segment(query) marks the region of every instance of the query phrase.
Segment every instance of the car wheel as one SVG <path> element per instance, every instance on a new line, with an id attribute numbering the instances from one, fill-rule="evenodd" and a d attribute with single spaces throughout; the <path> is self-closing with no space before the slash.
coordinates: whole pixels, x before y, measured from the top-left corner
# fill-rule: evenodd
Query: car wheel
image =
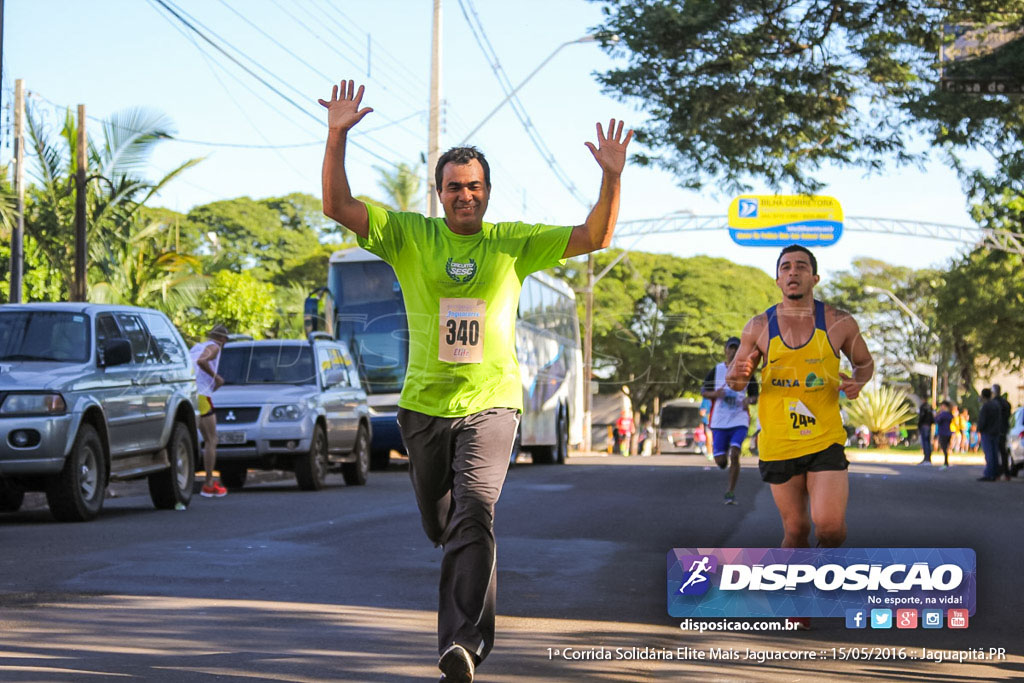
<path id="1" fill-rule="evenodd" d="M 218 467 L 222 484 L 228 489 L 232 491 L 236 491 L 243 488 L 247 480 L 248 468 L 242 465 L 234 464 L 226 464 Z"/>
<path id="2" fill-rule="evenodd" d="M 295 476 L 300 489 L 309 491 L 323 489 L 328 468 L 327 443 L 327 438 L 323 428 L 318 424 L 315 428 L 309 452 L 296 458 L 295 465 Z"/>
<path id="3" fill-rule="evenodd" d="M 173 509 L 178 504 L 187 505 L 192 497 L 195 474 L 192 437 L 190 431 L 184 423 L 175 422 L 167 448 L 169 466 L 166 470 L 149 475 L 148 483 L 151 500 L 157 509 Z"/>
<path id="4" fill-rule="evenodd" d="M 47 501 L 51 512 L 57 521 L 86 521 L 96 518 L 102 507 L 106 486 L 106 462 L 101 441 L 94 427 L 87 423 L 81 425 L 70 453 L 61 472 L 48 480 L 46 488 Z"/>
<path id="5" fill-rule="evenodd" d="M 353 449 L 353 453 L 356 457 L 355 462 L 342 464 L 342 472 L 345 483 L 350 486 L 366 484 L 370 465 L 370 440 L 365 426 L 360 424 Z"/>
<path id="6" fill-rule="evenodd" d="M 378 449 L 372 451 L 370 458 L 370 469 L 377 471 L 381 470 L 385 470 L 389 467 L 391 450 L 389 449 Z"/>
<path id="7" fill-rule="evenodd" d="M 15 512 L 19 510 L 22 505 L 24 498 L 24 491 L 10 483 L 0 480 L 0 512 Z"/>

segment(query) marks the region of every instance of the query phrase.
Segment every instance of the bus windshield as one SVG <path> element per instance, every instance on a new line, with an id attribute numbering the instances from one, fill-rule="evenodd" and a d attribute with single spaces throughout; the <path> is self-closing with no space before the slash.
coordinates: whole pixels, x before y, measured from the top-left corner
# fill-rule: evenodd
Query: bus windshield
<path id="1" fill-rule="evenodd" d="M 684 429 L 697 427 L 701 422 L 698 405 L 665 405 L 661 411 L 661 418 L 660 427 L 667 428 Z"/>
<path id="2" fill-rule="evenodd" d="M 399 284 L 391 266 L 381 261 L 332 263 L 328 284 L 336 309 L 336 338 L 346 341 L 355 356 L 368 394 L 398 393 L 402 391 L 408 358 L 408 337 L 405 308 Z"/>

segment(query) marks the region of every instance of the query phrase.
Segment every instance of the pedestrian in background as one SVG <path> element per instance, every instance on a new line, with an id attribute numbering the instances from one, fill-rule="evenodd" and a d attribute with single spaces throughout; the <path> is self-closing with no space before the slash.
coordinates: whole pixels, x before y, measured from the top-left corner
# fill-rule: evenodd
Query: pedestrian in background
<path id="1" fill-rule="evenodd" d="M 225 382 L 218 372 L 221 350 L 228 338 L 228 329 L 223 325 L 217 324 L 207 334 L 207 341 L 198 343 L 190 349 L 190 358 L 195 368 L 200 415 L 199 422 L 199 430 L 203 440 L 203 454 L 205 477 L 205 482 L 200 492 L 203 497 L 224 497 L 228 491 L 215 476 L 217 440 L 216 416 L 214 411 L 213 394 Z"/>
<path id="2" fill-rule="evenodd" d="M 1010 451 L 1007 437 L 1010 427 L 1010 423 L 1012 411 L 1011 406 L 1007 399 L 1003 394 L 999 384 L 993 384 L 992 388 L 993 400 L 997 402 L 1000 408 L 999 422 L 998 423 L 1000 430 L 997 442 L 997 446 L 1000 459 L 1000 470 L 999 474 L 1003 476 L 1007 482 L 1011 480 L 1009 462 Z"/>
<path id="3" fill-rule="evenodd" d="M 927 399 L 920 404 L 918 416 L 918 431 L 923 453 L 923 458 L 920 464 L 930 464 L 932 451 L 932 432 L 935 419 L 931 404 Z"/>
<path id="4" fill-rule="evenodd" d="M 993 400 L 991 389 L 985 388 L 981 393 L 982 405 L 978 422 L 978 430 L 981 436 L 981 443 L 985 458 L 985 468 L 982 476 L 977 480 L 987 482 L 996 481 L 1000 474 L 999 461 L 998 440 L 1000 432 L 999 424 L 1001 411 L 999 402 Z"/>
<path id="5" fill-rule="evenodd" d="M 944 458 L 942 469 L 948 469 L 949 465 L 949 454 L 953 433 L 952 427 L 954 419 L 953 411 L 955 410 L 950 401 L 945 400 L 940 403 L 940 411 L 935 417 L 935 425 L 939 448 L 942 450 Z"/>

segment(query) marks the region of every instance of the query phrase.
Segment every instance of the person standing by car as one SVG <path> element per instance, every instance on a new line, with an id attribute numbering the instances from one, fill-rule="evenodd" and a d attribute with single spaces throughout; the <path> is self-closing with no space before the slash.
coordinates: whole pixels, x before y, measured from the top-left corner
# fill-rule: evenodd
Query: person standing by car
<path id="1" fill-rule="evenodd" d="M 918 423 L 918 432 L 923 452 L 923 458 L 920 464 L 930 464 L 932 451 L 932 431 L 935 420 L 932 407 L 928 400 L 923 400 L 919 408 Z"/>
<path id="2" fill-rule="evenodd" d="M 955 420 L 953 413 L 953 407 L 950 401 L 945 400 L 940 403 L 940 411 L 935 417 L 936 432 L 939 448 L 942 450 L 944 458 L 942 469 L 948 469 L 949 465 L 949 453 L 953 432 L 953 424 Z"/>
<path id="3" fill-rule="evenodd" d="M 203 451 L 205 482 L 200 492 L 203 497 L 224 497 L 228 491 L 214 475 L 216 460 L 217 438 L 217 426 L 212 395 L 225 382 L 217 372 L 221 355 L 221 349 L 228 339 L 228 332 L 225 326 L 217 324 L 207 334 L 207 341 L 198 343 L 190 349 L 190 357 L 195 367 L 200 416 L 199 427 L 204 444 Z"/>
<path id="4" fill-rule="evenodd" d="M 431 541 L 443 548 L 438 615 L 439 668 L 446 683 L 473 681 L 475 669 L 493 648 L 497 585 L 494 510 L 505 478 L 522 408 L 523 391 L 515 348 L 515 320 L 523 279 L 532 272 L 554 266 L 561 260 L 608 247 L 618 215 L 621 175 L 632 134 L 612 118 L 607 131 L 597 125 L 597 144 L 585 143 L 602 171 L 600 195 L 583 224 L 575 226 L 483 222 L 491 191 L 489 164 L 476 147 L 454 147 L 441 156 L 433 172 L 444 218 L 430 218 L 410 212 L 396 213 L 358 201 L 351 192 L 345 166 L 347 135 L 372 109 L 359 107 L 365 88 L 343 80 L 321 104 L 328 110 L 328 135 L 322 171 L 324 214 L 357 234 L 359 245 L 391 264 L 401 286 L 409 324 L 409 355 L 407 375 L 399 403 L 398 424 L 409 455 L 409 469 L 424 529 Z"/>
<path id="5" fill-rule="evenodd" d="M 981 443 L 985 458 L 985 466 L 982 476 L 978 478 L 978 481 L 992 482 L 997 480 L 1001 473 L 999 459 L 998 439 L 1000 435 L 1000 428 L 1001 410 L 999 402 L 993 398 L 991 389 L 985 388 L 981 393 L 982 404 L 977 426 L 981 437 Z"/>
<path id="6" fill-rule="evenodd" d="M 1012 411 L 1011 405 L 1003 393 L 999 384 L 993 384 L 992 388 L 993 400 L 997 402 L 1000 408 L 999 423 L 1000 432 L 998 437 L 997 446 L 1000 462 L 999 473 L 1007 481 L 1011 481 L 1010 468 L 1010 450 L 1007 435 L 1009 430 Z"/>

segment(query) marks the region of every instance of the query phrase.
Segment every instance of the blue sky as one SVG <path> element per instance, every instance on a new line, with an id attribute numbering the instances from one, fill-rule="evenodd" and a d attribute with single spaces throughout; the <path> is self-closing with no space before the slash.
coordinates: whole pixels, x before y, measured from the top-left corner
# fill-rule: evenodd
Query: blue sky
<path id="1" fill-rule="evenodd" d="M 179 138 L 219 145 L 165 142 L 153 156 L 152 178 L 195 156 L 206 159 L 163 192 L 156 204 L 183 211 L 202 203 L 239 196 L 264 197 L 299 191 L 319 196 L 325 126 L 317 98 L 328 95 L 333 81 L 352 77 L 367 85 L 364 103 L 376 110 L 360 123 L 358 140 L 371 153 L 351 148 L 347 161 L 354 192 L 382 196 L 375 167 L 403 161 L 418 166 L 426 148 L 432 0 L 176 0 L 177 6 L 267 69 L 249 65 L 301 107 L 293 106 L 243 72 L 159 9 L 155 0 L 7 0 L 4 22 L 4 107 L 10 103 L 14 78 L 22 78 L 48 124 L 57 127 L 60 115 L 52 105 L 87 104 L 89 116 L 101 119 L 129 106 L 157 108 L 174 120 Z M 588 200 L 596 197 L 601 174 L 583 143 L 595 137 L 595 122 L 615 117 L 638 123 L 643 115 L 632 106 L 602 94 L 592 74 L 615 65 L 594 42 L 566 46 L 518 93 L 530 120 L 562 171 Z M 493 195 L 487 218 L 573 224 L 582 222 L 588 209 L 566 189 L 533 146 L 522 125 L 507 105 L 469 141 L 484 150 L 492 164 Z M 579 0 L 475 0 L 472 6 L 510 81 L 516 85 L 559 46 L 589 33 L 601 21 L 600 5 Z M 936 161 L 924 169 L 890 168 L 883 175 L 865 178 L 861 171 L 828 170 L 820 176 L 849 216 L 872 216 L 971 225 L 960 185 L 952 171 Z M 442 149 L 459 143 L 505 96 L 457 0 L 444 0 L 442 89 L 446 103 Z M 731 196 L 711 189 L 698 193 L 680 189 L 666 172 L 629 166 L 623 177 L 622 220 L 653 218 L 679 211 L 725 216 Z M 954 243 L 847 232 L 837 245 L 817 251 L 823 272 L 848 268 L 852 258 L 866 255 L 913 267 L 941 265 L 964 248 Z M 726 234 L 702 232 L 648 238 L 623 245 L 681 255 L 710 254 L 773 271 L 777 250 L 735 246 Z M 228 147 L 224 144 L 289 147 L 272 149 Z M 0 151 L 6 163 L 13 151 L 6 143 Z M 100 134 L 95 121 L 89 134 Z"/>

